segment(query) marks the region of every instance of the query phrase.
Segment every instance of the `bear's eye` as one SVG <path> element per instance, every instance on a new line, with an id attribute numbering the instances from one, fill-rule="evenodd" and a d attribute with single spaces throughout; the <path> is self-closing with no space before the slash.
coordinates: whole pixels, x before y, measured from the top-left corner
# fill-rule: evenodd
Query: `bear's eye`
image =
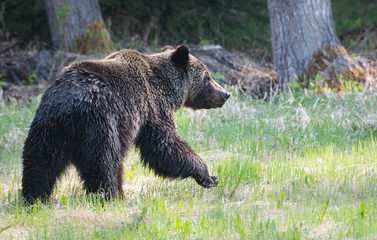
<path id="1" fill-rule="evenodd" d="M 204 79 L 204 81 L 210 81 L 210 78 L 207 76 L 205 76 Z"/>

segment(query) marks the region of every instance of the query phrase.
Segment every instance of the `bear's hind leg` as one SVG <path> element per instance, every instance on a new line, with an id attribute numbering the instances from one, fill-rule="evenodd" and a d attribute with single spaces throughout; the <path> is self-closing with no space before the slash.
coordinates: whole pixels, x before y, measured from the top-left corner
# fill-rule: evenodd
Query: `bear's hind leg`
<path id="1" fill-rule="evenodd" d="M 77 151 L 74 156 L 74 164 L 77 168 L 80 176 L 84 183 L 84 187 L 88 193 L 102 193 L 106 199 L 114 198 L 118 192 L 118 169 L 122 164 L 120 153 L 121 155 L 121 148 L 119 140 L 118 133 L 116 128 L 111 128 L 111 123 L 97 123 L 93 122 L 94 117 L 90 120 L 86 121 L 86 128 L 78 142 L 82 143 L 77 146 Z M 104 126 L 108 126 L 108 128 L 98 128 L 97 124 Z"/>
<path id="2" fill-rule="evenodd" d="M 45 203 L 51 194 L 57 179 L 69 163 L 69 159 L 65 158 L 61 159 L 58 164 L 51 164 L 53 161 L 53 157 L 46 155 L 42 157 L 37 154 L 29 156 L 24 153 L 23 160 L 24 162 L 22 180 L 22 194 L 24 198 L 29 204 L 33 204 L 36 199 L 40 199 Z"/>
<path id="3" fill-rule="evenodd" d="M 118 168 L 117 175 L 117 185 L 119 196 L 119 197 L 123 198 L 124 197 L 123 186 L 123 171 L 124 173 L 123 166 L 123 165 L 122 162 Z"/>
<path id="4" fill-rule="evenodd" d="M 122 126 L 123 119 L 119 119 L 119 113 L 109 106 L 116 106 L 116 103 L 111 94 L 105 102 L 102 98 L 96 98 L 89 104 L 83 104 L 78 111 L 83 112 L 77 120 L 76 126 L 80 126 L 80 131 L 78 131 L 76 138 L 76 143 L 73 155 L 73 162 L 79 172 L 80 177 L 83 181 L 86 191 L 92 193 L 99 193 L 104 195 L 105 199 L 115 198 L 118 194 L 123 195 L 122 187 L 123 169 L 122 161 L 124 156 L 130 148 L 132 140 L 136 134 L 135 127 L 132 125 Z"/>
<path id="5" fill-rule="evenodd" d="M 80 175 L 84 182 L 84 187 L 87 192 L 92 193 L 100 193 L 104 194 L 105 199 L 110 199 L 115 197 L 118 191 L 117 178 L 117 171 L 112 164 L 104 163 L 99 162 L 98 157 L 95 162 L 97 163 L 92 165 L 86 164 L 77 165 L 78 170 Z"/>

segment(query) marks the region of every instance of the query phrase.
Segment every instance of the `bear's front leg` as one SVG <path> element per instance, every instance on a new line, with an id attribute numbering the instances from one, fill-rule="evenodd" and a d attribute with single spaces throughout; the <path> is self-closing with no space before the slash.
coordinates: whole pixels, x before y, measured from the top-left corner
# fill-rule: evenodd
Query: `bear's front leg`
<path id="1" fill-rule="evenodd" d="M 217 186 L 218 182 L 218 178 L 214 176 L 210 176 L 207 165 L 204 162 L 187 144 L 181 140 L 176 131 L 174 124 L 165 122 L 165 124 L 149 124 L 143 127 L 140 132 L 136 141 L 136 145 L 140 150 L 140 152 L 143 163 L 153 169 L 157 175 L 169 178 L 182 178 L 193 177 L 200 186 L 208 188 Z"/>

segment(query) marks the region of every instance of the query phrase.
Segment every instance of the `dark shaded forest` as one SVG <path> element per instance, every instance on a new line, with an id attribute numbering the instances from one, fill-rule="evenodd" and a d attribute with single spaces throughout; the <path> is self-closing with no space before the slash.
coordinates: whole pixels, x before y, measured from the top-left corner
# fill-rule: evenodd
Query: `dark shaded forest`
<path id="1" fill-rule="evenodd" d="M 181 1 L 171 1 L 163 0 L 155 1 L 145 0 L 139 1 L 99 0 L 103 17 L 114 41 L 121 47 L 139 48 L 143 46 L 158 48 L 163 45 L 170 44 L 174 45 L 182 43 L 193 44 L 219 44 L 228 49 L 238 49 L 246 52 L 256 48 L 270 48 L 270 32 L 267 1 L 261 0 L 246 1 L 242 0 L 229 1 L 223 0 L 201 1 L 197 0 Z M 1 4 L 0 21 L 0 36 L 2 41 L 8 40 L 13 37 L 18 39 L 20 48 L 24 48 L 32 43 L 42 48 L 51 47 L 51 39 L 48 27 L 45 6 L 42 0 L 7 0 Z M 345 46 L 354 47 L 362 43 L 362 49 L 369 48 L 375 50 L 377 38 L 375 30 L 377 26 L 377 3 L 370 0 L 353 1 L 349 0 L 335 0 L 331 2 L 337 34 Z M 368 41 L 363 41 L 367 35 Z"/>

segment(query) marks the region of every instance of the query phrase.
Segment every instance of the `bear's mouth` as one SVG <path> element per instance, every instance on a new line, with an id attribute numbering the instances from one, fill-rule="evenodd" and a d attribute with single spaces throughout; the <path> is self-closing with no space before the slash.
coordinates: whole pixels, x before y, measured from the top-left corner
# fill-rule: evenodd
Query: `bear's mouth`
<path id="1" fill-rule="evenodd" d="M 205 105 L 209 106 L 209 108 L 220 108 L 225 104 L 226 100 L 224 101 L 215 101 L 217 102 L 213 101 L 208 101 L 208 104 Z"/>
<path id="2" fill-rule="evenodd" d="M 220 108 L 221 107 L 225 104 L 225 101 L 221 103 L 216 103 L 214 104 L 216 108 Z"/>

